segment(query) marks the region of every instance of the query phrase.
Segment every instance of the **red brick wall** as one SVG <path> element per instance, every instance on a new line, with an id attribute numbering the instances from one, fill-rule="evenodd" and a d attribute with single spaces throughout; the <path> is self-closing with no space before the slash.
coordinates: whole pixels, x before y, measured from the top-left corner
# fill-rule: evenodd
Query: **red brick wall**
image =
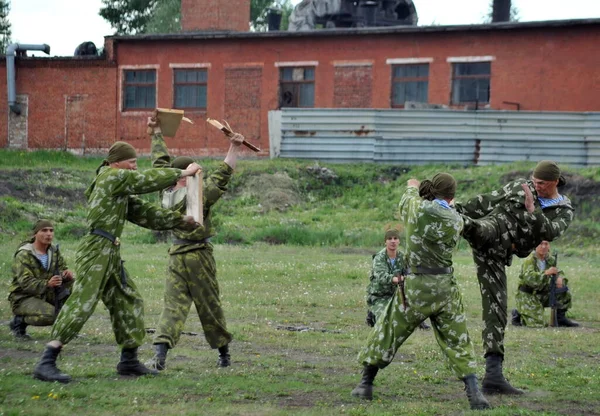
<path id="1" fill-rule="evenodd" d="M 335 66 L 334 79 L 334 92 L 333 107 L 338 108 L 368 108 L 371 106 L 372 88 L 372 66 L 369 64 L 360 65 L 344 64 L 338 64 Z"/>
<path id="2" fill-rule="evenodd" d="M 228 0 L 224 1 L 200 0 L 181 0 L 181 23 L 183 31 L 221 30 L 244 31 L 249 31 L 250 11 L 250 0 Z"/>

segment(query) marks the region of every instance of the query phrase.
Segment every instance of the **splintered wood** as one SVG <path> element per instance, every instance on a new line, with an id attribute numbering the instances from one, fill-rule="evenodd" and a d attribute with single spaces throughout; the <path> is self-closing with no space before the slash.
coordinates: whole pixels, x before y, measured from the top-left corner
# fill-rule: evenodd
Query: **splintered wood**
<path id="1" fill-rule="evenodd" d="M 215 119 L 207 118 L 207 122 L 223 132 L 227 137 L 231 137 L 234 133 L 229 124 L 225 121 L 223 122 L 227 125 L 226 126 L 221 123 Z M 260 152 L 260 148 L 259 148 L 245 140 L 241 143 L 250 149 L 256 152 Z"/>
<path id="2" fill-rule="evenodd" d="M 186 200 L 187 204 L 186 213 L 189 216 L 193 216 L 194 220 L 201 225 L 203 225 L 203 175 L 201 169 L 194 175 L 187 178 L 187 193 Z"/>

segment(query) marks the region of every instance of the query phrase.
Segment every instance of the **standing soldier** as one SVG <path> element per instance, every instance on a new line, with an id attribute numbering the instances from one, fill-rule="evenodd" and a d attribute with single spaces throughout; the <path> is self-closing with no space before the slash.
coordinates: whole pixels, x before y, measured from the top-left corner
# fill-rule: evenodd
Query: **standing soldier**
<path id="1" fill-rule="evenodd" d="M 467 329 L 462 297 L 453 273 L 452 253 L 458 243 L 463 225 L 461 217 L 450 205 L 456 190 L 456 182 L 450 174 L 440 173 L 420 184 L 416 179 L 409 179 L 407 189 L 400 202 L 400 215 L 406 229 L 406 257 L 409 273 L 405 278 L 405 289 L 401 296 L 395 296 L 382 313 L 369 337 L 366 347 L 360 352 L 358 357 L 363 366 L 362 381 L 352 392 L 353 396 L 371 400 L 374 379 L 379 369 L 388 366 L 398 350 L 422 321 L 429 317 L 438 343 L 449 362 L 451 369 L 463 381 L 471 409 L 488 409 L 490 405 L 480 391 L 475 373 L 476 362 L 472 345 Z"/>
<path id="2" fill-rule="evenodd" d="M 524 260 L 519 277 L 519 284 L 516 299 L 517 308 L 512 310 L 512 324 L 516 326 L 543 327 L 547 325 L 544 319 L 544 307 L 550 307 L 551 276 L 556 276 L 556 288 L 555 292 L 557 308 L 556 312 L 557 326 L 568 327 L 579 327 L 578 323 L 567 318 L 566 313 L 571 306 L 571 295 L 567 286 L 568 281 L 557 267 L 554 257 L 549 255 L 551 244 L 547 241 L 542 241 L 531 255 Z"/>
<path id="3" fill-rule="evenodd" d="M 511 266 L 513 253 L 525 258 L 543 240 L 552 241 L 561 236 L 568 227 L 573 218 L 573 210 L 570 200 L 565 196 L 558 193 L 558 187 L 566 183 L 557 164 L 551 161 L 541 161 L 537 165 L 530 180 L 519 179 L 509 183 L 499 190 L 475 197 L 463 204 L 456 204 L 457 211 L 465 216 L 465 228 L 463 235 L 471 245 L 482 297 L 482 309 L 484 324 L 482 334 L 486 363 L 486 371 L 482 384 L 483 391 L 487 394 L 523 394 L 522 390 L 517 389 L 510 385 L 504 377 L 502 367 L 505 353 L 504 346 L 505 329 L 507 324 L 507 295 L 506 266 Z M 524 195 L 526 203 L 522 203 Z"/>
<path id="4" fill-rule="evenodd" d="M 192 217 L 185 217 L 178 212 L 158 208 L 136 196 L 138 194 L 151 193 L 173 185 L 183 176 L 191 176 L 201 168 L 196 164 L 190 165 L 186 170 L 174 169 L 151 169 L 141 173 L 137 171 L 137 156 L 134 148 L 126 142 L 116 142 L 110 149 L 107 158 L 97 170 L 95 179 L 85 193 L 88 203 L 87 221 L 90 231 L 83 239 L 77 251 L 75 267 L 77 278 L 72 294 L 57 317 L 52 329 L 52 340 L 47 344 L 40 361 L 33 372 L 35 378 L 45 381 L 69 382 L 71 378 L 56 367 L 56 360 L 63 346 L 72 340 L 90 317 L 100 298 L 108 309 L 117 343 L 122 348 L 121 359 L 117 366 L 117 372 L 121 375 L 137 376 L 157 373 L 142 365 L 137 358 L 137 351 L 145 335 L 143 301 L 135 285 L 124 268 L 120 253 L 120 239 L 126 220 L 150 229 L 193 228 L 197 226 Z"/>
<path id="5" fill-rule="evenodd" d="M 186 321 L 192 302 L 194 303 L 207 341 L 212 349 L 218 349 L 219 355 L 217 364 L 220 368 L 230 366 L 229 344 L 233 337 L 227 330 L 225 317 L 221 305 L 218 281 L 216 277 L 216 266 L 210 238 L 216 234 L 212 222 L 212 208 L 225 192 L 236 165 L 238 150 L 245 138 L 237 133 L 230 137 L 231 144 L 223 163 L 203 181 L 203 225 L 192 231 L 175 230 L 173 244 L 169 251 L 168 275 L 165 284 L 164 306 L 157 332 L 154 338 L 155 357 L 146 364 L 153 369 L 162 370 L 166 369 L 166 358 L 168 350 L 174 348 L 178 342 Z M 172 159 L 168 152 L 157 117 L 148 120 L 152 138 L 152 158 L 154 167 L 172 167 L 183 168 L 194 162 L 191 158 L 183 156 Z M 175 185 L 162 193 L 162 207 L 176 212 L 186 212 L 186 179 L 184 178 Z"/>
<path id="6" fill-rule="evenodd" d="M 33 237 L 20 245 L 15 254 L 12 267 L 13 278 L 10 290 L 9 299 L 14 316 L 10 323 L 10 328 L 14 336 L 18 339 L 31 339 L 26 332 L 27 325 L 40 326 L 48 326 L 53 324 L 57 314 L 69 295 L 73 282 L 73 273 L 67 269 L 67 264 L 57 248 L 52 243 L 54 236 L 54 226 L 49 220 L 39 220 L 33 226 Z"/>

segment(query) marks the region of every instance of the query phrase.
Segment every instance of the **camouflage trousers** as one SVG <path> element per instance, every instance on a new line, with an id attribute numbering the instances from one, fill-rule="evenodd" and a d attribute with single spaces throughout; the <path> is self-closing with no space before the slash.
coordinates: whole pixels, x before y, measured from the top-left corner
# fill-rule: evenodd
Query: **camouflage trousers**
<path id="1" fill-rule="evenodd" d="M 178 342 L 193 302 L 202 325 L 205 338 L 212 348 L 218 348 L 229 344 L 233 336 L 227 331 L 225 317 L 221 305 L 219 288 L 216 276 L 216 266 L 211 245 L 207 247 L 179 254 L 171 254 L 169 260 L 169 271 L 165 284 L 164 307 L 161 315 L 157 333 L 153 340 L 154 344 L 163 343 L 168 344 L 169 348 L 174 348 Z"/>
<path id="2" fill-rule="evenodd" d="M 550 295 L 549 290 L 541 292 L 537 292 L 530 294 L 518 290 L 516 294 L 516 304 L 517 310 L 521 316 L 521 322 L 528 327 L 544 327 L 549 321 L 544 319 L 544 308 L 550 307 Z M 562 309 L 567 310 L 571 307 L 572 301 L 571 295 L 569 291 L 565 291 L 556 294 L 556 298 L 558 309 Z M 568 279 L 563 278 L 563 287 L 567 287 Z"/>
<path id="3" fill-rule="evenodd" d="M 121 276 L 122 267 L 119 247 L 114 245 L 108 240 L 98 236 L 87 235 L 84 239 L 76 254 L 75 269 L 76 277 L 72 292 L 59 314 L 52 328 L 52 338 L 65 344 L 69 342 L 76 336 L 95 310 L 100 298 L 109 312 L 113 331 L 118 345 L 122 348 L 134 348 L 142 345 L 145 334 L 143 300 L 135 285 L 124 270 L 126 282 L 122 285 Z"/>
<path id="4" fill-rule="evenodd" d="M 14 315 L 19 315 L 24 316 L 25 322 L 26 324 L 34 326 L 49 326 L 53 324 L 55 320 L 55 309 L 54 304 L 42 299 L 34 297 L 22 298 L 13 310 Z"/>
<path id="5" fill-rule="evenodd" d="M 475 373 L 476 363 L 473 346 L 467 330 L 466 321 L 461 295 L 453 275 L 408 275 L 405 282 L 405 291 L 408 307 L 403 307 L 401 296 L 396 292 L 378 317 L 376 323 L 367 340 L 367 345 L 358 353 L 358 361 L 363 365 L 371 365 L 384 368 L 391 363 L 398 349 L 428 316 L 431 322 L 436 340 L 446 357 L 451 369 L 459 379 Z"/>

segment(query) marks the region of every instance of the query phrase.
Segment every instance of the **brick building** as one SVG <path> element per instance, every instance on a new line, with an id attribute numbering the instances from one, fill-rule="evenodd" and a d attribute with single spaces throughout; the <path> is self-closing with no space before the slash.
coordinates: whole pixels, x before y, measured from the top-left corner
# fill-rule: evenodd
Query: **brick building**
<path id="1" fill-rule="evenodd" d="M 459 109 L 478 108 L 542 111 L 600 111 L 600 97 L 596 90 L 600 82 L 600 55 L 594 51 L 600 40 L 600 19 L 458 26 L 447 26 L 332 29 L 301 32 L 248 32 L 248 16 L 238 11 L 249 10 L 249 0 L 236 0 L 225 3 L 232 9 L 208 10 L 202 1 L 182 0 L 182 22 L 185 32 L 166 35 L 106 36 L 104 57 L 16 57 L 15 62 L 17 99 L 24 111 L 19 115 L 14 114 L 3 99 L 0 103 L 0 110 L 9 116 L 0 118 L 0 147 L 25 148 L 64 148 L 84 153 L 95 152 L 117 140 L 127 140 L 143 152 L 149 152 L 149 141 L 145 134 L 146 119 L 154 107 L 183 108 L 196 125 L 182 125 L 176 138 L 169 139 L 170 147 L 180 154 L 221 155 L 229 145 L 221 134 L 204 122 L 206 117 L 224 119 L 268 154 L 268 111 L 284 107 L 402 108 L 407 101 L 441 104 Z M 5 79 L 6 64 L 1 63 L 0 74 Z M 0 92 L 5 98 L 7 85 L 2 85 Z"/>

